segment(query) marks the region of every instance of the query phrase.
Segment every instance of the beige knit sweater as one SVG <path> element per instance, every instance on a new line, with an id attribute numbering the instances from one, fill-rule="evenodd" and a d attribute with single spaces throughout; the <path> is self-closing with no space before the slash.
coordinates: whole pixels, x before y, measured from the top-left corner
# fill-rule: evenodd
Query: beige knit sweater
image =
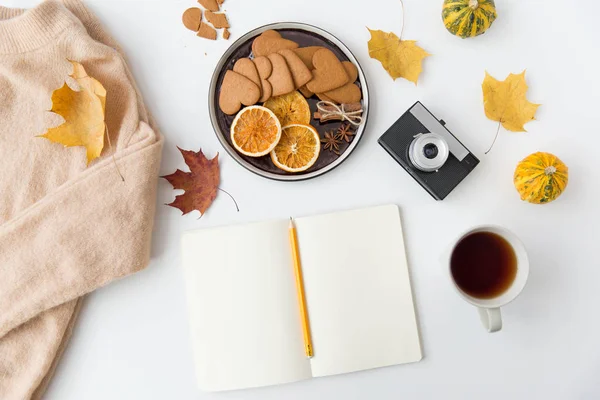
<path id="1" fill-rule="evenodd" d="M 0 400 L 41 398 L 69 336 L 83 295 L 116 279 L 140 270 L 148 264 L 157 179 L 162 141 L 154 127 L 118 47 L 78 0 L 49 0 L 30 10 L 0 8 Z M 67 148 L 36 136 L 61 123 L 63 119 L 50 113 L 52 91 L 61 87 L 72 68 L 67 59 L 81 62 L 89 74 L 99 80 L 107 90 L 107 121 L 113 149 L 106 145 L 101 158 L 86 167 L 86 150 L 80 147 Z M 112 151 L 126 181 L 121 181 L 112 160 Z M 75 89 L 77 83 L 67 80 Z"/>

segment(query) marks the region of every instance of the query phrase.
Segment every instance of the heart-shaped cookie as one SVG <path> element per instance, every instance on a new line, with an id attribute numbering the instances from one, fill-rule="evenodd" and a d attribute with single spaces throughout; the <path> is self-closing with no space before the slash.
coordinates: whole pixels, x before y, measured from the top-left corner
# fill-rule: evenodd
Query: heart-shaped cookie
<path id="1" fill-rule="evenodd" d="M 272 97 L 272 87 L 267 79 L 271 76 L 272 72 L 272 67 L 271 63 L 267 57 L 261 56 L 263 57 L 256 57 L 253 61 L 255 65 L 259 75 L 261 82 L 262 91 L 262 95 L 259 101 L 264 103 L 270 98 Z"/>
<path id="2" fill-rule="evenodd" d="M 271 84 L 272 88 L 272 96 L 278 96 L 289 93 L 295 90 L 295 87 L 291 72 L 283 56 L 277 53 L 272 53 L 267 56 L 272 66 L 272 73 L 268 80 Z"/>
<path id="3" fill-rule="evenodd" d="M 293 50 L 310 70 L 314 70 L 314 66 L 312 62 L 312 59 L 316 51 L 325 48 L 320 46 L 310 46 L 308 47 L 298 48 Z"/>
<path id="4" fill-rule="evenodd" d="M 354 83 L 358 78 L 358 69 L 352 62 L 348 61 L 343 61 L 342 64 L 344 67 L 349 78 L 349 83 Z"/>
<path id="5" fill-rule="evenodd" d="M 228 69 L 225 74 L 223 81 L 220 88 L 219 103 L 219 107 L 225 114 L 230 115 L 236 114 L 240 109 L 242 104 L 248 106 L 256 104 L 260 97 L 260 90 L 256 84 L 249 79 L 242 75 Z"/>
<path id="6" fill-rule="evenodd" d="M 287 49 L 279 51 L 279 52 L 284 58 L 291 72 L 295 87 L 297 89 L 303 86 L 312 79 L 312 73 L 306 66 L 300 58 L 292 50 Z"/>
<path id="7" fill-rule="evenodd" d="M 301 87 L 300 86 L 299 90 L 305 98 L 309 98 L 313 96 L 314 94 L 314 93 L 307 89 L 306 85 L 305 85 Z"/>
<path id="8" fill-rule="evenodd" d="M 253 61 L 247 58 L 241 58 L 234 64 L 233 71 L 244 76 L 249 79 L 253 82 L 260 88 L 262 88 L 261 80 L 255 64 Z"/>
<path id="9" fill-rule="evenodd" d="M 332 103 L 337 103 L 334 100 L 330 98 L 326 95 L 322 93 L 317 94 L 317 96 L 320 100 L 325 101 L 331 102 Z"/>
<path id="10" fill-rule="evenodd" d="M 324 93 L 319 95 L 321 97 L 326 97 L 330 99 L 335 103 L 342 104 L 359 103 L 362 97 L 362 93 L 359 87 L 354 83 L 350 83 L 338 88 Z"/>
<path id="11" fill-rule="evenodd" d="M 279 37 L 275 37 L 271 34 L 267 35 L 268 36 L 262 35 L 258 37 L 253 41 L 252 48 L 253 53 L 255 57 L 262 56 L 266 56 L 273 53 L 276 53 L 281 50 L 298 48 L 298 43 Z"/>
<path id="12" fill-rule="evenodd" d="M 341 62 L 342 63 L 349 78 L 349 83 L 339 88 L 326 92 L 319 96 L 324 96 L 332 100 L 336 103 L 343 104 L 355 103 L 360 102 L 362 95 L 360 88 L 354 83 L 358 77 L 358 68 L 352 63 L 348 61 Z"/>
<path id="13" fill-rule="evenodd" d="M 261 36 L 266 37 L 281 38 L 281 34 L 278 32 L 274 30 L 267 30 L 262 33 Z"/>
<path id="14" fill-rule="evenodd" d="M 313 77 L 311 81 L 307 83 L 307 88 L 314 93 L 323 93 L 343 86 L 349 82 L 349 77 L 343 65 L 332 51 L 324 48 L 316 51 L 313 57 L 312 62 L 315 68 L 312 72 L 313 73 Z"/>

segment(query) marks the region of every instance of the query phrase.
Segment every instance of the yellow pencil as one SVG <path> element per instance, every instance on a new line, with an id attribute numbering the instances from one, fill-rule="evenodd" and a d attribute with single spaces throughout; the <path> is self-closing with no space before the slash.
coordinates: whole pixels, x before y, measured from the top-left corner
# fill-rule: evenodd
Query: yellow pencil
<path id="1" fill-rule="evenodd" d="M 310 327 L 306 304 L 300 259 L 296 230 L 292 218 L 290 217 L 289 235 L 295 272 L 297 291 L 299 305 L 302 322 L 306 356 L 309 358 L 313 357 L 313 351 L 310 331 Z"/>

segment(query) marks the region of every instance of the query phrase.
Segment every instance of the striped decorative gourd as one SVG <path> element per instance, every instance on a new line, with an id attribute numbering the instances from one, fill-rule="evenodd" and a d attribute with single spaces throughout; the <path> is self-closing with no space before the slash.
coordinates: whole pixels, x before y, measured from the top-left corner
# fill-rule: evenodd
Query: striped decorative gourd
<path id="1" fill-rule="evenodd" d="M 484 33 L 493 23 L 497 16 L 494 0 L 444 0 L 442 15 L 443 21 L 448 31 L 457 36 L 464 38 L 473 37 Z"/>
<path id="2" fill-rule="evenodd" d="M 520 194 L 522 200 L 537 204 L 543 204 L 551 202 L 560 196 L 567 186 L 568 180 L 568 167 L 557 157 L 549 153 L 538 152 L 530 155 L 519 163 L 515 171 L 514 178 L 514 183 L 517 190 Z"/>

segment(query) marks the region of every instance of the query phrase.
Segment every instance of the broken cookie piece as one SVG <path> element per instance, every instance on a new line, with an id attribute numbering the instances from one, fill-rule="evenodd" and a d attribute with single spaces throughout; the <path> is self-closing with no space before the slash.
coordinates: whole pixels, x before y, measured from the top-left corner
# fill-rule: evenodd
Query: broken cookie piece
<path id="1" fill-rule="evenodd" d="M 195 32 L 199 30 L 202 17 L 202 11 L 198 8 L 188 8 L 184 13 L 182 17 L 182 22 L 186 28 Z"/>
<path id="2" fill-rule="evenodd" d="M 215 29 L 209 25 L 201 21 L 199 29 L 197 33 L 197 36 L 212 40 L 216 40 L 217 38 L 217 33 Z"/>
<path id="3" fill-rule="evenodd" d="M 223 32 L 223 37 L 226 41 L 227 40 L 229 39 L 231 34 L 230 33 L 230 32 L 226 27 Z"/>
<path id="4" fill-rule="evenodd" d="M 215 12 L 215 11 L 219 11 L 219 2 L 218 4 L 217 0 L 198 0 L 198 3 L 202 5 L 205 9 Z"/>
<path id="5" fill-rule="evenodd" d="M 205 16 L 208 22 L 212 24 L 215 28 L 219 29 L 224 28 L 229 28 L 229 23 L 228 23 L 226 15 L 223 13 L 215 13 L 211 11 L 206 11 Z"/>

